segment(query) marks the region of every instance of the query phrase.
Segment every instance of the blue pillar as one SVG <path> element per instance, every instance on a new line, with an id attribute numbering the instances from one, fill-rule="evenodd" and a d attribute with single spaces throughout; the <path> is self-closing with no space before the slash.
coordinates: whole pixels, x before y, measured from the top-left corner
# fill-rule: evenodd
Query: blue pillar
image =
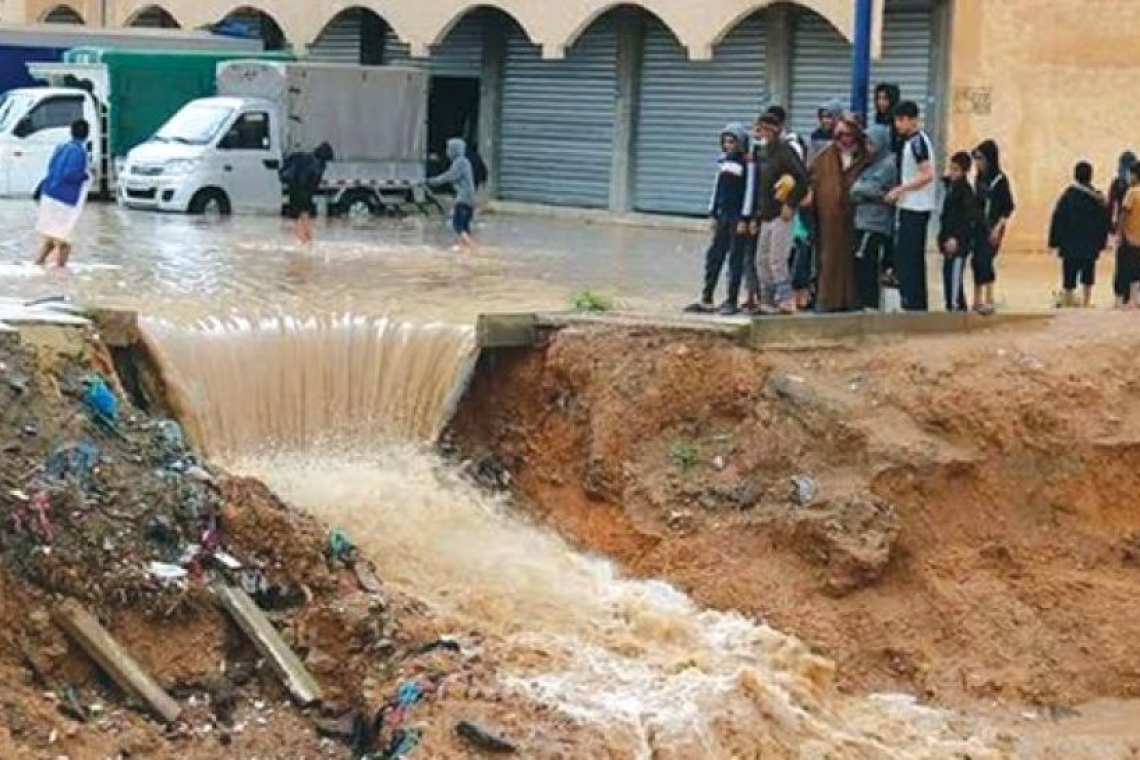
<path id="1" fill-rule="evenodd" d="M 851 111 L 866 121 L 870 85 L 871 47 L 872 41 L 874 9 L 874 0 L 854 0 L 856 9 L 853 61 L 852 66 Z"/>

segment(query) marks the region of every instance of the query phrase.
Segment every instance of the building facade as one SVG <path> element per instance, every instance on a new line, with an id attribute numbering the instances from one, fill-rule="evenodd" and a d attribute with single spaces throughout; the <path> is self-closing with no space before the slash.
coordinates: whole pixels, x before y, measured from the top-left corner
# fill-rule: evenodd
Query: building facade
<path id="1" fill-rule="evenodd" d="M 413 4 L 404 0 L 263 0 L 238 8 L 239 0 L 0 0 L 0 20 L 127 25 L 198 27 L 230 17 L 257 26 L 270 46 L 291 45 L 298 53 L 322 60 L 425 66 L 432 72 L 430 144 L 438 151 L 448 136 L 463 135 L 476 143 L 492 168 L 492 191 L 499 200 L 661 214 L 700 215 L 705 207 L 718 132 L 726 122 L 749 120 L 767 103 L 785 104 L 798 131 L 811 131 L 819 104 L 848 93 L 854 1 L 668 0 L 616 3 L 605 0 L 422 0 Z M 1126 55 L 1128 30 L 1140 20 L 1140 3 L 1051 0 L 880 0 L 876 3 L 874 80 L 900 83 L 905 96 L 922 104 L 928 129 L 944 149 L 968 147 L 989 136 L 1001 143 L 1020 204 L 1009 247 L 1041 251 L 1049 210 L 1078 158 L 1094 159 L 1105 182 L 1118 154 L 1132 138 L 1127 94 L 1140 60 Z"/>

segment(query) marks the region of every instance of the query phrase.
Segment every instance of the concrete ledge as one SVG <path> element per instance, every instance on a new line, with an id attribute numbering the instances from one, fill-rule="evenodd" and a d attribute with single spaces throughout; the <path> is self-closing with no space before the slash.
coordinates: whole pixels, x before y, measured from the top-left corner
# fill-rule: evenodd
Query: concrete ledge
<path id="1" fill-rule="evenodd" d="M 657 330 L 721 335 L 753 348 L 786 344 L 851 341 L 891 335 L 925 336 L 962 333 L 1019 325 L 1044 324 L 1053 318 L 1053 314 L 1002 314 L 985 317 L 972 314 L 942 313 L 843 314 L 809 315 L 792 317 L 730 318 L 613 313 L 556 312 L 535 314 L 483 314 L 478 319 L 477 338 L 479 348 L 512 348 L 537 346 L 543 334 L 574 326 L 589 326 L 634 330 Z"/>

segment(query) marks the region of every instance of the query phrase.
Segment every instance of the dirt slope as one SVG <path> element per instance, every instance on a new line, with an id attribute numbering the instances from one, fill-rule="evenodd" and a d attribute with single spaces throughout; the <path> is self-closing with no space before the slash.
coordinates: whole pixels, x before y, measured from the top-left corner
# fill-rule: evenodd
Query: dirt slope
<path id="1" fill-rule="evenodd" d="M 601 737 L 504 693 L 496 683 L 496 644 L 389 589 L 363 590 L 351 555 L 331 556 L 327 527 L 285 505 L 257 481 L 231 478 L 186 450 L 171 429 L 130 406 L 106 351 L 93 331 L 29 327 L 20 336 L 0 334 L 0 626 L 0 756 L 6 760 L 53 758 L 96 760 L 135 758 L 306 760 L 350 757 L 354 715 L 367 722 L 405 686 L 414 682 L 423 695 L 402 714 L 390 712 L 378 736 L 356 744 L 380 757 L 460 758 L 470 756 L 472 747 L 456 736 L 456 724 L 463 719 L 506 731 L 528 757 L 560 758 L 580 746 L 602 759 Z M 184 708 L 179 722 L 163 727 L 142 714 L 54 625 L 52 615 L 63 598 L 77 599 L 88 608 Z M 311 710 L 295 708 L 275 675 L 217 606 L 207 585 L 224 577 L 247 588 L 320 682 L 326 699 Z M 190 544 L 214 542 L 244 563 L 243 573 L 225 573 L 205 559 L 189 564 L 190 577 L 167 585 L 148 572 L 150 562 L 178 563 Z M 97 423 L 83 401 L 92 372 L 108 380 L 119 404 L 114 430 Z M 399 730 L 417 734 L 420 744 L 409 754 L 388 752 Z M 36 494 L 46 497 L 43 523 L 34 507 Z"/>
<path id="2" fill-rule="evenodd" d="M 668 578 L 709 606 L 744 610 L 804 639 L 837 662 L 843 683 L 849 690 L 905 689 L 947 704 L 987 697 L 1011 703 L 1072 704 L 1095 696 L 1140 697 L 1140 401 L 1140 320 L 1129 314 L 1068 315 L 1047 326 L 946 337 L 890 339 L 871 345 L 751 352 L 714 337 L 583 328 L 560 332 L 544 352 L 501 353 L 484 364 L 452 427 L 455 440 L 492 480 L 501 465 L 532 511 L 583 546 L 616 558 L 632 573 Z"/>

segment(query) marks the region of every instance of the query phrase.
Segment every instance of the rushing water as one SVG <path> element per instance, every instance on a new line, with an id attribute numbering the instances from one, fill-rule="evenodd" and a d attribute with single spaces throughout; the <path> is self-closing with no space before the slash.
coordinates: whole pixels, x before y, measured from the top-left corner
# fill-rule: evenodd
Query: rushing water
<path id="1" fill-rule="evenodd" d="M 897 698 L 842 699 L 831 686 L 832 666 L 792 638 L 736 614 L 705 611 L 666 583 L 623 579 L 609 562 L 574 551 L 554 534 L 516 515 L 506 501 L 483 494 L 460 471 L 438 459 L 430 449 L 471 369 L 474 352 L 469 328 L 340 317 L 299 321 L 212 320 L 188 328 L 152 321 L 145 325 L 195 418 L 194 426 L 208 447 L 235 470 L 262 478 L 293 503 L 347 530 L 390 582 L 495 637 L 510 666 L 500 674 L 504 686 L 558 708 L 570 717 L 602 726 L 629 758 L 793 757 L 798 758 L 987 758 L 986 743 L 945 715 Z"/>

